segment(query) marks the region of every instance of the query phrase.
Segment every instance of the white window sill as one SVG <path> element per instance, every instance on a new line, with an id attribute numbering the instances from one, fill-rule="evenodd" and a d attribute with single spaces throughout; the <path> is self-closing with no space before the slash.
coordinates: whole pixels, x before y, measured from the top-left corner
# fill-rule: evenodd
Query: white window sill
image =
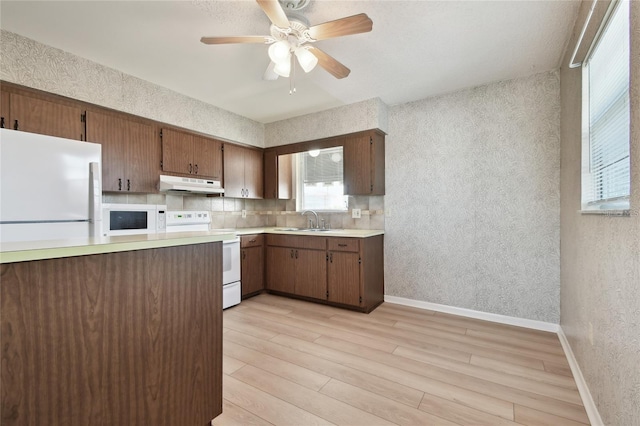
<path id="1" fill-rule="evenodd" d="M 594 215 L 609 216 L 624 217 L 628 217 L 632 216 L 632 211 L 629 209 L 624 209 L 622 210 L 578 210 L 578 213 L 582 215 Z"/>

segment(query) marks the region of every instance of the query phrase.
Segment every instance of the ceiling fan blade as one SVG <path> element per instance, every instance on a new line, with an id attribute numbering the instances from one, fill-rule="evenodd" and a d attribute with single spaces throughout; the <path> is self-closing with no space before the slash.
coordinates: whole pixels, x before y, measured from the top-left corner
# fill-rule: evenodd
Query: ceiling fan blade
<path id="1" fill-rule="evenodd" d="M 272 39 L 267 36 L 232 36 L 226 37 L 202 37 L 201 42 L 205 44 L 221 44 L 244 43 L 257 43 L 268 44 Z"/>
<path id="2" fill-rule="evenodd" d="M 373 22 L 365 13 L 360 14 L 336 20 L 313 26 L 309 28 L 310 37 L 316 40 L 320 40 L 343 36 L 367 32 L 372 31 Z"/>
<path id="3" fill-rule="evenodd" d="M 263 78 L 263 80 L 272 81 L 273 81 L 277 80 L 279 76 L 274 70 L 276 64 L 275 63 L 271 61 L 264 73 Z"/>
<path id="4" fill-rule="evenodd" d="M 332 57 L 314 46 L 309 46 L 308 48 L 311 53 L 318 58 L 318 64 L 328 72 L 338 79 L 344 78 L 348 76 L 351 70 L 345 66 Z"/>
<path id="5" fill-rule="evenodd" d="M 274 25 L 280 28 L 285 28 L 285 29 L 290 27 L 289 21 L 278 0 L 256 0 L 265 13 Z"/>

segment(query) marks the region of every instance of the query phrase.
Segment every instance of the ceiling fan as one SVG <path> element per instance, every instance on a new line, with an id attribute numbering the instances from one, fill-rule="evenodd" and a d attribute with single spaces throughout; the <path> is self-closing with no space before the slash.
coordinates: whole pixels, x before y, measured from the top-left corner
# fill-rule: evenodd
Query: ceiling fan
<path id="1" fill-rule="evenodd" d="M 307 20 L 296 12 L 306 6 L 310 0 L 281 0 L 287 11 L 283 7 L 279 0 L 256 0 L 272 23 L 270 30 L 271 36 L 239 36 L 217 37 L 201 37 L 201 43 L 208 44 L 259 43 L 270 45 L 268 52 L 271 61 L 264 75 L 264 80 L 276 80 L 278 76 L 289 77 L 295 73 L 295 63 L 296 59 L 304 71 L 309 73 L 317 64 L 338 79 L 347 77 L 351 71 L 346 66 L 312 44 L 320 40 L 372 31 L 373 24 L 370 18 L 364 13 L 316 25 L 310 27 Z"/>

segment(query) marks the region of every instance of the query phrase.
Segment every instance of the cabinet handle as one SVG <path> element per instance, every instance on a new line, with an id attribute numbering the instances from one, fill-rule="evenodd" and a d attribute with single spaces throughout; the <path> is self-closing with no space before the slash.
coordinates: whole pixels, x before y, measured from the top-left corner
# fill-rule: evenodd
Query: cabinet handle
<path id="1" fill-rule="evenodd" d="M 338 244 L 339 247 L 347 247 L 347 244 Z"/>
<path id="2" fill-rule="evenodd" d="M 329 260 L 331 264 L 332 262 L 332 253 L 329 254 Z"/>
<path id="3" fill-rule="evenodd" d="M 295 258 L 298 259 L 298 250 L 296 250 L 295 253 Z"/>
<path id="4" fill-rule="evenodd" d="M 189 172 L 191 175 L 192 171 L 193 167 L 192 168 L 192 163 L 189 163 Z"/>
<path id="5" fill-rule="evenodd" d="M 14 122 L 14 130 L 19 130 L 19 123 L 17 119 Z"/>
<path id="6" fill-rule="evenodd" d="M 194 173 L 197 174 L 198 174 L 198 166 L 199 165 L 195 164 Z"/>
<path id="7" fill-rule="evenodd" d="M 245 260 L 246 258 L 246 251 L 243 251 L 242 254 L 242 259 Z"/>
<path id="8" fill-rule="evenodd" d="M 248 242 L 252 243 L 255 243 L 256 241 L 257 240 L 253 239 Z"/>
<path id="9" fill-rule="evenodd" d="M 127 191 L 130 191 L 131 188 L 130 179 L 127 179 Z"/>
<path id="10" fill-rule="evenodd" d="M 119 191 L 122 190 L 122 180 L 120 177 L 118 180 L 118 189 Z"/>
<path id="11" fill-rule="evenodd" d="M 294 258 L 294 250 L 291 250 L 290 252 L 291 258 Z"/>
<path id="12" fill-rule="evenodd" d="M 0 117 L 0 128 L 5 128 L 5 119 L 4 117 Z"/>

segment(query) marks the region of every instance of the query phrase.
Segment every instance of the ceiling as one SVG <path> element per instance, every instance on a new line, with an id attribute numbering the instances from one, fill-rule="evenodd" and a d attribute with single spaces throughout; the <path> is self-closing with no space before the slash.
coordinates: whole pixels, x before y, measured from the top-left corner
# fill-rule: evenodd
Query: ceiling
<path id="1" fill-rule="evenodd" d="M 317 46 L 350 68 L 352 74 L 339 81 L 319 67 L 308 74 L 297 72 L 295 83 L 298 92 L 289 96 L 289 80 L 281 77 L 276 81 L 263 81 L 262 76 L 268 64 L 267 46 L 259 44 L 227 45 L 205 45 L 199 42 L 201 36 L 268 35 L 270 22 L 256 2 L 251 0 L 137 1 L 4 1 L 0 3 L 1 28 L 94 61 L 262 123 L 267 123 L 377 97 L 390 106 L 491 82 L 525 76 L 557 68 L 577 15 L 579 1 L 538 0 L 534 1 L 414 1 L 388 0 L 348 1 L 313 0 L 302 12 L 312 25 L 364 12 L 373 20 L 373 32 L 317 42 Z"/>

